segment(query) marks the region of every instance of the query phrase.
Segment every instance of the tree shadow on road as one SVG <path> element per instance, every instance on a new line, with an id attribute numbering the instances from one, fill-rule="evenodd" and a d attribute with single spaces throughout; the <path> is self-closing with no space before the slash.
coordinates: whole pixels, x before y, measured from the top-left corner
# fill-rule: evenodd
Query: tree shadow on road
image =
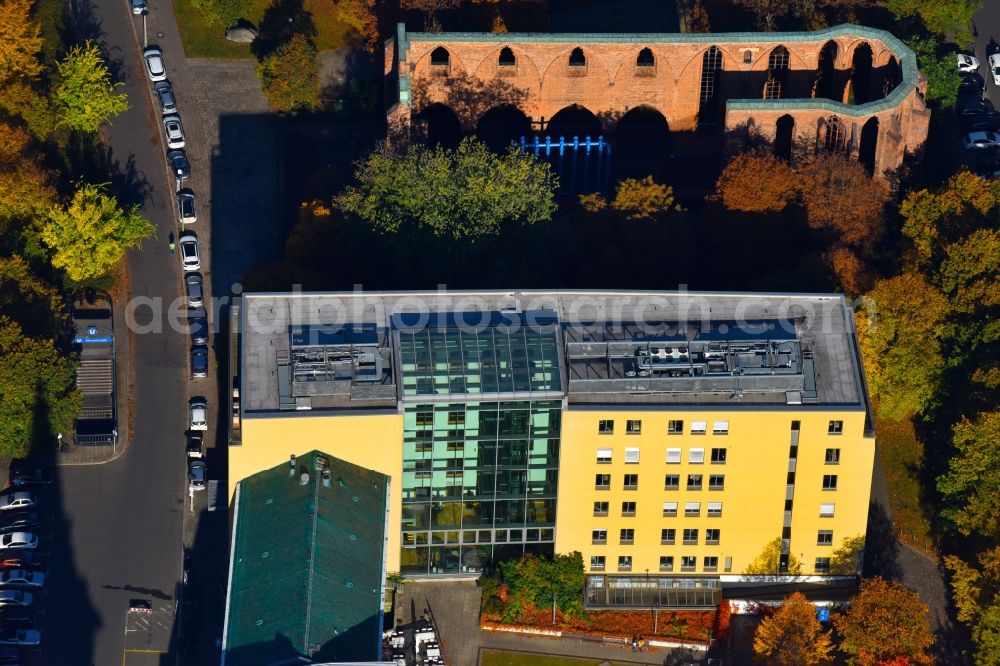
<path id="1" fill-rule="evenodd" d="M 136 205 L 142 206 L 152 194 L 153 187 L 146 174 L 137 168 L 134 154 L 129 154 L 124 163 L 114 155 L 113 150 L 96 135 L 74 134 L 70 138 L 66 147 L 64 171 L 69 182 L 81 180 L 90 182 L 108 183 L 109 189 L 117 198 L 120 205 L 124 208 Z"/>

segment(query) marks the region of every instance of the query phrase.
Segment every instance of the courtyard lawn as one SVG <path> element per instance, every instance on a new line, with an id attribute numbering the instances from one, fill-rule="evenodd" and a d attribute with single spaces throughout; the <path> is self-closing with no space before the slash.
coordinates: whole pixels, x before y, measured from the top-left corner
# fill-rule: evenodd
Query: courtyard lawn
<path id="1" fill-rule="evenodd" d="M 512 652 L 487 651 L 482 654 L 479 666 L 595 666 L 599 664 L 610 663 L 599 659 L 576 658 Z M 611 666 L 626 666 L 618 662 L 610 662 Z"/>
<path id="2" fill-rule="evenodd" d="M 255 58 L 248 44 L 238 44 L 225 40 L 225 28 L 208 25 L 200 11 L 193 5 L 192 0 L 176 0 L 173 6 L 187 57 L 228 58 Z M 347 27 L 337 19 L 333 11 L 333 5 L 327 0 L 305 0 L 304 7 L 312 14 L 317 33 L 315 40 L 317 48 L 321 51 L 350 45 L 350 40 Z M 246 18 L 259 28 L 266 9 L 272 4 L 271 0 L 252 0 L 252 10 Z"/>

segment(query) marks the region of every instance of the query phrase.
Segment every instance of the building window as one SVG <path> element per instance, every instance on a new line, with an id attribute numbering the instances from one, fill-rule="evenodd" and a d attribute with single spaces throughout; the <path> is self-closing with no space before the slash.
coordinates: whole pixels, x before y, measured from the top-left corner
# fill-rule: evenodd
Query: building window
<path id="1" fill-rule="evenodd" d="M 822 546 L 832 546 L 833 540 L 833 530 L 818 530 L 817 545 Z"/>
<path id="2" fill-rule="evenodd" d="M 511 48 L 505 47 L 501 49 L 498 59 L 498 65 L 502 67 L 512 67 L 516 65 L 516 58 L 514 53 Z"/>
<path id="3" fill-rule="evenodd" d="M 827 448 L 825 454 L 825 463 L 833 465 L 839 464 L 840 460 L 840 448 Z"/>
<path id="4" fill-rule="evenodd" d="M 612 461 L 612 449 L 608 448 L 598 448 L 597 451 L 597 464 L 610 464 Z"/>
<path id="5" fill-rule="evenodd" d="M 625 490 L 637 490 L 638 482 L 638 474 L 625 474 L 623 478 Z"/>
<path id="6" fill-rule="evenodd" d="M 691 529 L 687 528 L 683 530 L 683 545 L 697 545 L 698 541 L 698 529 Z"/>
<path id="7" fill-rule="evenodd" d="M 779 45 L 772 50 L 769 56 L 769 70 L 775 71 L 786 70 L 789 68 L 789 52 L 785 47 Z"/>
<path id="8" fill-rule="evenodd" d="M 635 516 L 636 512 L 636 502 L 632 501 L 626 501 L 622 503 L 622 516 Z"/>
<path id="9" fill-rule="evenodd" d="M 724 559 L 724 572 L 731 572 L 732 570 L 733 558 L 730 556 L 726 556 Z"/>
<path id="10" fill-rule="evenodd" d="M 838 477 L 837 475 L 823 475 L 823 490 L 836 490 Z"/>
<path id="11" fill-rule="evenodd" d="M 465 422 L 465 411 L 448 411 L 448 426 L 459 427 L 464 426 Z"/>
<path id="12" fill-rule="evenodd" d="M 440 46 L 431 51 L 431 58 L 430 62 L 432 67 L 448 67 L 450 60 L 450 55 L 447 49 Z"/>
<path id="13" fill-rule="evenodd" d="M 844 150 L 845 146 L 846 131 L 844 125 L 837 116 L 832 116 L 827 119 L 825 124 L 824 145 L 827 151 L 836 153 Z M 842 421 L 831 421 L 831 424 L 839 422 L 842 426 Z M 832 432 L 829 434 L 840 434 Z"/>
<path id="14" fill-rule="evenodd" d="M 723 509 L 723 502 L 708 502 L 707 505 L 707 517 L 721 517 Z"/>
<path id="15" fill-rule="evenodd" d="M 725 475 L 710 475 L 709 480 L 709 490 L 718 491 L 724 490 L 725 480 Z"/>
<path id="16" fill-rule="evenodd" d="M 594 506 L 593 515 L 598 517 L 603 516 L 607 516 L 609 512 L 609 502 L 605 501 L 595 501 Z"/>
<path id="17" fill-rule="evenodd" d="M 634 528 L 621 528 L 620 531 L 620 545 L 630 545 L 634 543 Z"/>
<path id="18" fill-rule="evenodd" d="M 626 434 L 632 435 L 641 434 L 641 420 L 626 420 Z"/>
<path id="19" fill-rule="evenodd" d="M 570 67 L 586 67 L 586 58 L 584 52 L 580 47 L 574 48 L 569 57 L 568 63 Z"/>
<path id="20" fill-rule="evenodd" d="M 718 47 L 713 45 L 707 49 L 703 55 L 702 71 L 700 91 L 699 99 L 702 106 L 715 100 L 717 96 L 717 92 L 716 88 L 718 81 L 719 74 L 722 69 L 722 52 Z"/>
<path id="21" fill-rule="evenodd" d="M 614 430 L 614 420 L 599 420 L 599 434 L 613 434 Z"/>
<path id="22" fill-rule="evenodd" d="M 833 517 L 835 512 L 835 503 L 820 503 L 820 517 Z"/>
<path id="23" fill-rule="evenodd" d="M 693 448 L 689 450 L 689 463 L 694 464 L 702 464 L 704 461 L 704 448 Z"/>
<path id="24" fill-rule="evenodd" d="M 729 420 L 723 421 L 713 421 L 713 435 L 727 435 L 729 431 Z"/>
<path id="25" fill-rule="evenodd" d="M 666 462 L 669 464 L 679 464 L 681 460 L 682 453 L 680 448 L 668 448 L 666 451 Z"/>
<path id="26" fill-rule="evenodd" d="M 687 490 L 702 490 L 702 483 L 703 475 L 699 474 L 689 474 L 687 477 Z"/>
<path id="27" fill-rule="evenodd" d="M 674 561 L 673 556 L 660 556 L 659 561 L 659 569 L 666 572 L 673 571 Z"/>
<path id="28" fill-rule="evenodd" d="M 596 530 L 592 530 L 592 544 L 600 545 L 607 543 L 607 530 L 603 529 L 598 529 Z"/>
<path id="29" fill-rule="evenodd" d="M 668 420 L 668 435 L 678 435 L 683 434 L 684 422 L 683 420 Z"/>
<path id="30" fill-rule="evenodd" d="M 708 572 L 713 572 L 717 571 L 718 565 L 718 556 L 705 556 L 703 560 L 703 571 Z"/>
<path id="31" fill-rule="evenodd" d="M 710 459 L 712 464 L 725 464 L 727 457 L 727 448 L 711 448 L 711 457 Z"/>
<path id="32" fill-rule="evenodd" d="M 707 421 L 692 421 L 691 426 L 691 435 L 705 435 L 707 428 Z"/>
<path id="33" fill-rule="evenodd" d="M 636 60 L 636 67 L 653 67 L 655 64 L 655 58 L 650 48 L 643 48 L 639 53 Z"/>
<path id="34" fill-rule="evenodd" d="M 611 474 L 595 474 L 595 488 L 598 490 L 606 490 L 610 489 Z"/>
<path id="35" fill-rule="evenodd" d="M 632 567 L 632 556 L 619 556 L 618 561 L 618 571 L 630 571 Z"/>
<path id="36" fill-rule="evenodd" d="M 753 55 L 751 50 L 748 49 L 743 51 L 743 64 L 751 64 Z"/>
<path id="37" fill-rule="evenodd" d="M 661 530 L 661 545 L 674 545 L 675 541 L 676 534 L 676 530 L 673 528 L 665 528 Z"/>
<path id="38" fill-rule="evenodd" d="M 701 506 L 701 502 L 685 502 L 685 517 L 698 517 L 700 514 Z"/>
<path id="39" fill-rule="evenodd" d="M 833 435 L 838 435 L 842 434 L 843 430 L 843 420 L 831 420 L 828 424 L 828 434 Z"/>
<path id="40" fill-rule="evenodd" d="M 640 460 L 640 452 L 639 448 L 625 448 L 625 464 L 638 464 Z"/>
<path id="41" fill-rule="evenodd" d="M 790 427 L 791 431 L 796 432 L 800 431 L 801 423 L 799 420 L 793 420 Z"/>
<path id="42" fill-rule="evenodd" d="M 663 517 L 676 517 L 678 509 L 678 503 L 674 501 L 669 502 L 664 502 L 663 507 Z"/>
<path id="43" fill-rule="evenodd" d="M 681 561 L 681 571 L 687 572 L 691 572 L 695 571 L 696 567 L 696 556 L 682 556 Z"/>
<path id="44" fill-rule="evenodd" d="M 679 480 L 680 476 L 677 474 L 665 474 L 664 490 L 679 490 Z"/>
<path id="45" fill-rule="evenodd" d="M 721 531 L 717 528 L 711 528 L 705 530 L 705 541 L 706 545 L 718 545 L 720 542 L 720 535 Z"/>
<path id="46" fill-rule="evenodd" d="M 780 99 L 782 95 L 782 80 L 775 76 L 773 72 L 769 72 L 763 91 L 763 99 Z"/>
<path id="47" fill-rule="evenodd" d="M 599 570 L 603 571 L 605 568 L 606 557 L 602 555 L 598 555 L 590 557 L 590 566 L 591 570 Z"/>
<path id="48" fill-rule="evenodd" d="M 817 557 L 815 560 L 815 573 L 820 573 L 825 574 L 830 572 L 831 558 L 827 557 Z"/>

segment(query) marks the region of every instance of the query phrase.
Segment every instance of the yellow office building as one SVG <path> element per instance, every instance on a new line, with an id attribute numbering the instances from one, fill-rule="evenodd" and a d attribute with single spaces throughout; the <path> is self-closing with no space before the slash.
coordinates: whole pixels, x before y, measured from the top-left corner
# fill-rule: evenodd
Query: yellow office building
<path id="1" fill-rule="evenodd" d="M 734 579 L 776 538 L 781 542 L 776 575 L 786 574 L 788 558 L 802 562 L 802 576 L 827 575 L 832 555 L 846 539 L 865 534 L 874 454 L 874 435 L 851 314 L 840 295 L 529 291 L 272 294 L 246 294 L 239 306 L 239 434 L 230 448 L 230 489 L 243 478 L 315 448 L 390 476 L 389 568 L 411 576 L 476 575 L 492 562 L 524 554 L 581 551 L 589 574 L 588 603 L 614 606 L 611 591 L 638 581 L 664 586 Z"/>

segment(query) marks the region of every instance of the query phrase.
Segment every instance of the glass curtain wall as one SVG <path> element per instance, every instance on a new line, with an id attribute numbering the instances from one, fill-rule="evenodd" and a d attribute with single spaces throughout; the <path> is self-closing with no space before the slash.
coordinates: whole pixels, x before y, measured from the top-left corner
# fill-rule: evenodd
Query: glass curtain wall
<path id="1" fill-rule="evenodd" d="M 478 573 L 495 561 L 519 557 L 526 552 L 551 554 L 553 550 L 561 413 L 558 400 L 536 401 L 443 403 L 407 405 L 405 409 L 404 428 L 403 491 L 401 569 L 406 575 Z"/>

